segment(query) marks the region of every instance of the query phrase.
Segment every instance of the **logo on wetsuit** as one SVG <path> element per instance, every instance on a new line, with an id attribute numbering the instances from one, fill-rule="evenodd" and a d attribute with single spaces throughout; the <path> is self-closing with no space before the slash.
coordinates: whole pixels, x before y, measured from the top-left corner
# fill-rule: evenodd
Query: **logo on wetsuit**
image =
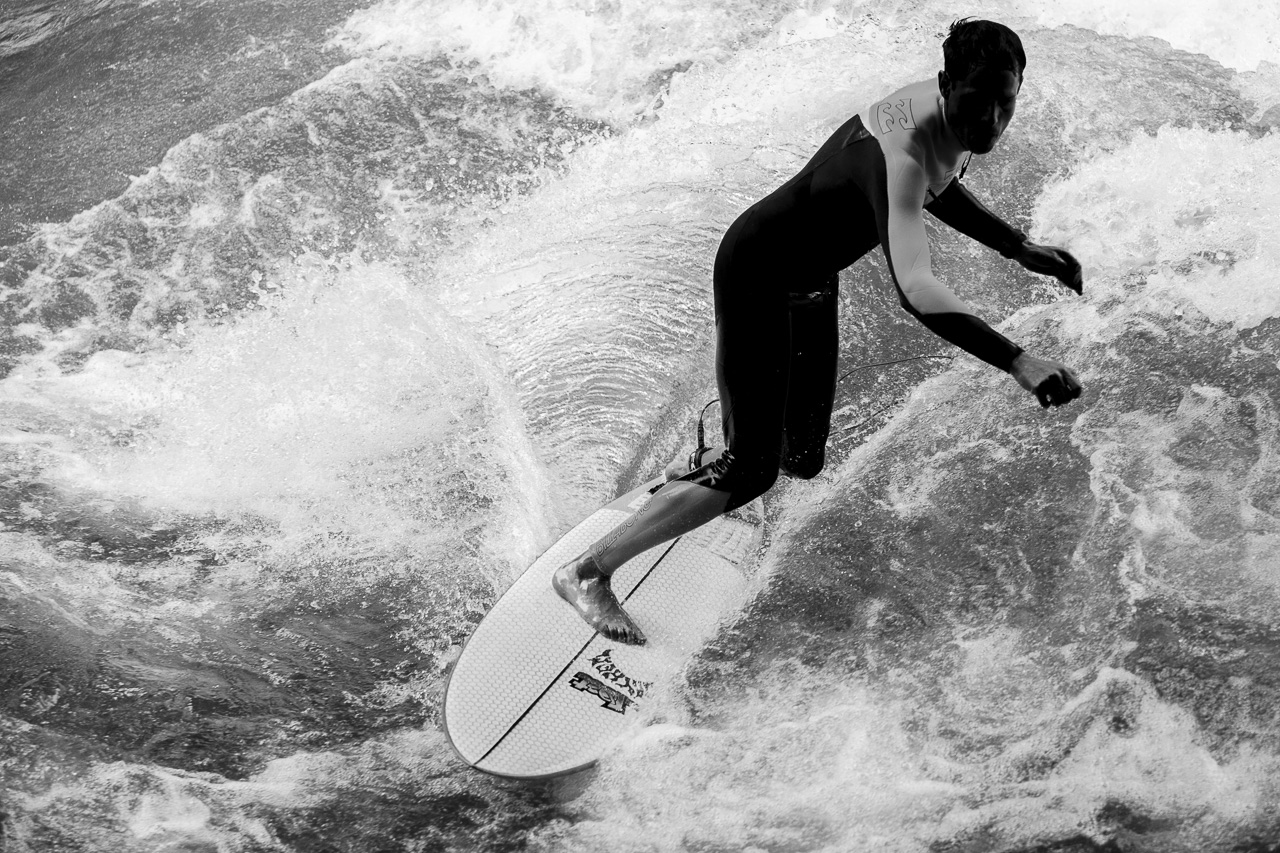
<path id="1" fill-rule="evenodd" d="M 601 706 L 620 714 L 625 714 L 629 708 L 637 706 L 634 700 L 644 696 L 653 683 L 639 681 L 628 676 L 612 661 L 612 649 L 607 649 L 590 659 L 590 663 L 603 680 L 611 682 L 614 686 L 609 685 L 587 673 L 579 671 L 570 679 L 569 686 L 575 689 L 597 697 L 603 702 Z"/>
<path id="2" fill-rule="evenodd" d="M 881 134 L 887 134 L 896 129 L 913 129 L 917 127 L 912 110 L 912 99 L 906 98 L 891 102 L 887 101 L 877 104 L 875 108 L 875 118 Z"/>

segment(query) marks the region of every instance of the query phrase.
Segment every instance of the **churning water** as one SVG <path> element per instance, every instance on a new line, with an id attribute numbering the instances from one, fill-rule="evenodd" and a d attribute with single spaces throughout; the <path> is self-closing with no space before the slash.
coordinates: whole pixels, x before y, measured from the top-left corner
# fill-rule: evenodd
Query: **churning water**
<path id="1" fill-rule="evenodd" d="M 1264 851 L 1280 846 L 1280 143 L 1280 13 L 1267 1 L 1123 4 L 1100 0 L 766 2 L 762 0 L 389 0 L 356 10 L 345 0 L 8 0 L 0 16 L 0 840 L 11 851 L 938 851 Z M 559 532 L 678 453 L 712 387 L 709 272 L 718 237 L 740 211 L 794 172 L 838 123 L 889 88 L 936 73 L 945 25 L 964 13 L 996 18 L 1020 31 L 1030 58 L 1018 115 L 999 150 L 970 169 L 969 186 L 1040 241 L 1069 246 L 1086 265 L 1086 296 L 1077 299 L 945 230 L 933 233 L 938 273 L 1018 342 L 1077 367 L 1087 392 L 1066 409 L 1044 412 L 1010 380 L 962 356 L 856 370 L 840 385 L 828 471 L 768 496 L 770 531 L 755 590 L 649 717 L 592 771 L 551 784 L 512 784 L 473 773 L 455 760 L 438 727 L 439 688 L 460 643 L 499 593 Z M 842 370 L 948 351 L 897 307 L 880 257 L 842 275 Z"/>

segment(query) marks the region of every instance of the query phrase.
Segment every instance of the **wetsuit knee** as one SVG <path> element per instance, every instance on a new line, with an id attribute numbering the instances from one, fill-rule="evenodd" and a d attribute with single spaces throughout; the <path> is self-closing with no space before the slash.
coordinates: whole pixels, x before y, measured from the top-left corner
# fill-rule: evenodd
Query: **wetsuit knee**
<path id="1" fill-rule="evenodd" d="M 817 452 L 811 451 L 800 454 L 784 456 L 781 465 L 782 473 L 793 478 L 807 480 L 814 478 L 823 470 L 825 463 L 825 453 L 820 448 Z"/>
<path id="2" fill-rule="evenodd" d="M 778 470 L 776 462 L 770 463 L 763 458 L 749 457 L 739 457 L 727 450 L 714 460 L 680 478 L 684 481 L 729 493 L 730 497 L 725 511 L 730 511 L 746 504 L 768 491 L 777 480 Z"/>

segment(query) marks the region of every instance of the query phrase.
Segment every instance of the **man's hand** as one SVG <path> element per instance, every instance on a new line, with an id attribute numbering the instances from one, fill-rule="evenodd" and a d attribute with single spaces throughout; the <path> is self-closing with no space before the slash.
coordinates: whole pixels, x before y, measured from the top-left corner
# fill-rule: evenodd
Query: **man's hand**
<path id="1" fill-rule="evenodd" d="M 1083 283 L 1081 264 L 1065 249 L 1034 244 L 1029 242 L 1024 244 L 1021 251 L 1013 258 L 1029 271 L 1056 278 L 1065 286 L 1079 294 L 1082 293 Z"/>
<path id="2" fill-rule="evenodd" d="M 1012 363 L 1010 373 L 1021 386 L 1035 395 L 1043 408 L 1061 406 L 1080 396 L 1082 386 L 1073 372 L 1063 364 L 1051 360 L 1038 358 L 1023 351 Z"/>

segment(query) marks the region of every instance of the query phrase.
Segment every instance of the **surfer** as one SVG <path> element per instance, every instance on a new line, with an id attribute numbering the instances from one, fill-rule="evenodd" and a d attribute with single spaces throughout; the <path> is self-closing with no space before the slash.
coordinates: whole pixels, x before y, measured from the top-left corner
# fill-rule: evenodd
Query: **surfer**
<path id="1" fill-rule="evenodd" d="M 943 44 L 944 69 L 934 78 L 908 85 L 847 120 L 796 176 L 744 212 L 726 232 L 715 259 L 713 281 L 717 339 L 716 368 L 726 447 L 691 459 L 686 473 L 668 482 L 628 520 L 554 573 L 553 589 L 603 635 L 620 643 L 643 644 L 645 635 L 618 602 L 609 584 L 615 570 L 637 555 L 751 501 L 768 490 L 781 473 L 808 480 L 822 470 L 836 383 L 838 272 L 881 245 L 903 307 L 934 333 L 1013 377 L 1045 407 L 1064 405 L 1079 396 L 1082 384 L 1066 365 L 1030 354 L 989 326 L 932 273 L 922 210 L 1031 271 L 1053 277 L 1075 292 L 1082 292 L 1082 267 L 1067 250 L 1035 244 L 984 206 L 960 182 L 972 156 L 991 152 L 1012 119 L 1027 60 L 1019 38 L 1011 29 L 995 22 L 967 19 L 953 23 Z"/>

